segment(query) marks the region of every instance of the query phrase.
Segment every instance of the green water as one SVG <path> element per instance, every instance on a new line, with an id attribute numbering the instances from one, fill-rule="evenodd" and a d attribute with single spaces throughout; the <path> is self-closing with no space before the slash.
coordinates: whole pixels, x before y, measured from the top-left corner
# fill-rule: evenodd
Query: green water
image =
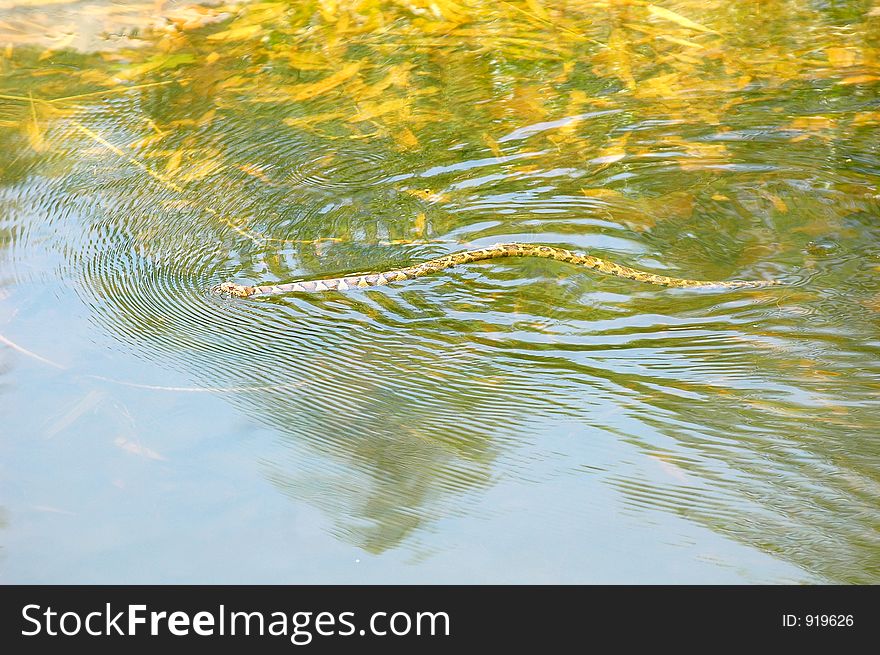
<path id="1" fill-rule="evenodd" d="M 673 582 L 706 583 L 880 582 L 880 278 L 880 10 L 869 2 L 423 2 L 249 3 L 216 5 L 0 2 L 0 580 L 7 582 Z M 551 244 L 667 275 L 700 279 L 777 279 L 780 287 L 726 291 L 667 289 L 536 259 L 494 260 L 372 290 L 242 301 L 214 296 L 211 287 L 226 280 L 253 284 L 385 269 L 503 240 Z"/>

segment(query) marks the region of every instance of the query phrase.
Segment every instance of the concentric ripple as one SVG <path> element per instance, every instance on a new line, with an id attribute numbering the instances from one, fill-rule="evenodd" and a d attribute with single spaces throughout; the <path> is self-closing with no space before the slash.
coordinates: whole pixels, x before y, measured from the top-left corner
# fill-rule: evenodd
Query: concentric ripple
<path id="1" fill-rule="evenodd" d="M 345 149 L 345 151 L 331 150 L 309 158 L 292 166 L 288 174 L 288 183 L 295 187 L 302 187 L 333 192 L 342 192 L 361 189 L 368 187 L 386 176 L 383 170 L 383 157 L 377 152 Z"/>

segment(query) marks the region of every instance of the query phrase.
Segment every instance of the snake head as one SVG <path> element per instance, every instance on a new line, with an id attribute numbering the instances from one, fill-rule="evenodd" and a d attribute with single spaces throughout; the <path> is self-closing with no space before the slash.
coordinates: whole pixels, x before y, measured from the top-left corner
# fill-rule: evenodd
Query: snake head
<path id="1" fill-rule="evenodd" d="M 224 294 L 229 294 L 230 296 L 243 298 L 251 296 L 255 293 L 255 288 L 250 286 L 240 285 L 230 282 L 224 282 L 216 288 L 219 293 Z"/>

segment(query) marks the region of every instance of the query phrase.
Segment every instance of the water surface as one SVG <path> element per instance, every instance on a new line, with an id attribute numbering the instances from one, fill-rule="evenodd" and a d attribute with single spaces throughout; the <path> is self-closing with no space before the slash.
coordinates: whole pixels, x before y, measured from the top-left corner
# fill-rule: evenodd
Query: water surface
<path id="1" fill-rule="evenodd" d="M 592 582 L 791 583 L 880 581 L 880 361 L 878 357 L 880 161 L 880 13 L 868 3 L 528 2 L 254 2 L 213 5 L 7 1 L 0 5 L 0 579 L 9 582 Z M 504 240 L 563 246 L 657 273 L 700 279 L 777 279 L 780 287 L 723 291 L 665 289 L 544 260 L 494 260 L 379 289 L 232 302 L 209 292 L 218 282 L 266 283 L 390 268 Z"/>

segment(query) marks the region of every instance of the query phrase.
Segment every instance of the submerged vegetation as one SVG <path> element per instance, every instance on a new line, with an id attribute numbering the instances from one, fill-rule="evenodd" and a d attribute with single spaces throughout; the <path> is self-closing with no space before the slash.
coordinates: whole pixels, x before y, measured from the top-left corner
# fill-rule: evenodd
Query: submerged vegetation
<path id="1" fill-rule="evenodd" d="M 757 184 L 747 210 L 787 213 L 786 176 L 744 154 L 758 137 L 773 143 L 776 158 L 783 143 L 792 162 L 822 147 L 843 166 L 850 154 L 844 144 L 851 134 L 864 143 L 880 122 L 876 101 L 880 12 L 852 2 L 851 14 L 838 7 L 805 38 L 803 25 L 822 21 L 822 10 L 795 2 L 736 2 L 722 8 L 698 2 L 676 2 L 669 8 L 639 0 L 592 0 L 560 3 L 428 0 L 408 2 L 269 2 L 173 6 L 155 16 L 141 6 L 88 7 L 68 24 L 53 24 L 45 48 L 14 43 L 16 31 L 36 20 L 26 13 L 9 18 L 0 29 L 2 87 L 0 125 L 4 147 L 23 154 L 1 163 L 7 176 L 27 170 L 21 160 L 52 152 L 90 151 L 109 155 L 178 194 L 207 180 L 268 186 L 275 175 L 330 186 L 370 182 L 378 170 L 408 170 L 425 155 L 441 167 L 466 159 L 504 160 L 509 177 L 529 178 L 548 155 L 592 171 L 579 186 L 587 206 L 613 207 L 615 219 L 638 231 L 650 230 L 659 219 L 688 217 L 695 206 L 693 183 L 702 174 L 750 166 Z M 452 223 L 413 207 L 454 202 L 449 189 L 422 189 L 411 173 L 396 180 L 410 198 L 407 224 L 377 224 L 380 234 L 357 234 L 356 238 L 414 239 L 446 233 Z M 595 177 L 606 168 L 624 174 L 661 160 L 680 169 L 687 183 L 633 193 Z M 275 234 L 236 216 L 230 226 L 246 238 L 301 241 L 353 239 L 359 225 L 332 225 Z M 84 53 L 69 49 L 83 23 L 99 16 L 105 21 L 104 51 Z M 288 141 L 296 139 L 312 147 L 309 162 L 286 161 L 266 133 Z M 240 153 L 222 137 L 248 129 L 268 147 Z M 702 204 L 744 202 L 703 188 Z M 56 2 L 25 0 L 12 7 L 56 6 Z M 850 181 L 839 181 L 848 196 L 860 196 Z M 839 202 L 842 214 L 860 210 Z"/>

